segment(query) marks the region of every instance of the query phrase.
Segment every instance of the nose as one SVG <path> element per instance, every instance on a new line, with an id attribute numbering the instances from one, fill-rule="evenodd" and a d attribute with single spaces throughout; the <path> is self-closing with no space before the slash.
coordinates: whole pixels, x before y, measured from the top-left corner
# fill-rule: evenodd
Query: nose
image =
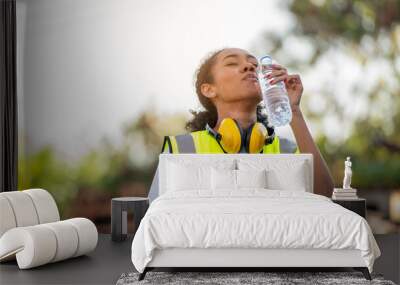
<path id="1" fill-rule="evenodd" d="M 243 72 L 253 71 L 253 73 L 256 69 L 252 63 L 247 62 L 244 66 Z"/>

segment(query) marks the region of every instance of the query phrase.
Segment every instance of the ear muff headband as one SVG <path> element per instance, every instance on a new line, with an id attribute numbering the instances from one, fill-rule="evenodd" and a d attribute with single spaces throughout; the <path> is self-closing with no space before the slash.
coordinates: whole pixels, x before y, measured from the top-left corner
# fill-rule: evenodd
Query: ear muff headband
<path id="1" fill-rule="evenodd" d="M 243 143 L 245 147 L 246 152 L 249 153 L 250 153 L 249 150 L 249 144 L 253 129 L 253 128 L 255 124 L 256 123 L 252 123 L 244 132 L 244 141 Z"/>

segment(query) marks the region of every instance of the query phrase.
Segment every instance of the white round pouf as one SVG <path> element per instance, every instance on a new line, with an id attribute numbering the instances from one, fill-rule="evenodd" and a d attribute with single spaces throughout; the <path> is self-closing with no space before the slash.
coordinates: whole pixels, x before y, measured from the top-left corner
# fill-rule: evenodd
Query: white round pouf
<path id="1" fill-rule="evenodd" d="M 0 262 L 16 259 L 20 269 L 26 269 L 79 256 L 94 250 L 97 246 L 98 238 L 97 228 L 91 220 L 84 218 L 74 218 L 62 221 L 59 221 L 60 217 L 56 203 L 50 193 L 42 189 L 28 189 L 30 190 L 5 192 L 0 193 Z"/>
<path id="2" fill-rule="evenodd" d="M 20 227 L 14 228 L 6 232 L 0 239 L 0 259 L 8 256 L 7 261 L 11 257 L 15 255 L 20 269 L 26 269 L 42 265 L 51 262 L 56 253 L 57 245 L 57 241 L 53 232 L 48 227 L 41 227 L 41 225 L 35 225 L 37 226 Z"/>
<path id="3" fill-rule="evenodd" d="M 2 192 L 1 195 L 9 201 L 15 217 L 17 227 L 21 227 L 35 225 L 39 223 L 38 218 L 35 207 L 32 200 L 30 196 L 22 191 L 14 191 L 10 192 Z"/>
<path id="4" fill-rule="evenodd" d="M 85 254 L 95 249 L 97 245 L 98 239 L 98 235 L 97 228 L 91 220 L 84 218 L 73 218 L 64 221 L 69 223 L 76 229 L 78 234 L 79 240 L 78 248 L 74 256 L 74 257 Z"/>
<path id="5" fill-rule="evenodd" d="M 46 227 L 52 230 L 56 237 L 57 241 L 57 251 L 54 257 L 50 262 L 55 262 L 73 257 L 76 252 L 78 248 L 78 243 L 79 239 L 78 234 L 67 221 L 61 221 L 59 222 L 48 223 L 41 226 Z"/>
<path id="6" fill-rule="evenodd" d="M 41 224 L 54 222 L 60 220 L 59 212 L 55 201 L 49 192 L 45 190 L 41 189 L 30 189 L 22 191 L 22 192 L 30 196 L 32 200 L 36 210 L 38 216 L 39 222 L 37 223 Z"/>
<path id="7" fill-rule="evenodd" d="M 1 195 L 0 196 L 0 215 L 1 219 L 0 226 L 0 237 L 6 232 L 10 229 L 14 228 L 18 225 L 16 225 L 16 221 L 13 210 L 10 203 L 7 198 Z"/>

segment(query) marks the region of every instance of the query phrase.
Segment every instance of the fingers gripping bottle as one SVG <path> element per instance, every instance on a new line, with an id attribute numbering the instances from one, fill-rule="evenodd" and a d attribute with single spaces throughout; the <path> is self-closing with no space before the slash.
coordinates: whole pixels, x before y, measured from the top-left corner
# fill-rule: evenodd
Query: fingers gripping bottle
<path id="1" fill-rule="evenodd" d="M 268 80 L 264 78 L 265 75 L 271 73 L 272 69 L 272 58 L 267 55 L 260 59 L 260 69 L 259 80 L 261 87 L 264 102 L 268 116 L 268 120 L 272 125 L 276 127 L 286 125 L 291 122 L 292 118 L 292 113 L 289 98 L 283 81 L 277 82 L 271 85 Z"/>

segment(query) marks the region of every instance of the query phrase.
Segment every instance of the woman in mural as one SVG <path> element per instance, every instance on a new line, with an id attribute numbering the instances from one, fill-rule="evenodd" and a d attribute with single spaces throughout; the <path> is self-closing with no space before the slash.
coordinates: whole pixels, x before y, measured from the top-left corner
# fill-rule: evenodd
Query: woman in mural
<path id="1" fill-rule="evenodd" d="M 330 197 L 334 186 L 332 177 L 324 160 L 309 131 L 300 108 L 300 104 L 303 88 L 299 74 L 289 75 L 286 68 L 278 64 L 274 65 L 273 70 L 267 78 L 272 84 L 280 81 L 284 82 L 288 93 L 292 114 L 292 120 L 290 124 L 294 134 L 296 142 L 274 135 L 274 129 L 268 126 L 267 118 L 263 113 L 260 104 L 262 97 L 261 89 L 257 79 L 257 70 L 258 62 L 256 58 L 245 50 L 237 48 L 224 48 L 210 54 L 201 64 L 196 73 L 195 87 L 198 98 L 205 110 L 197 112 L 192 111 L 193 117 L 186 126 L 189 133 L 175 136 L 165 136 L 162 151 L 172 153 L 306 153 L 312 153 L 314 158 L 314 193 Z M 149 193 L 150 197 L 155 193 Z M 155 192 L 154 188 L 150 192 Z"/>

